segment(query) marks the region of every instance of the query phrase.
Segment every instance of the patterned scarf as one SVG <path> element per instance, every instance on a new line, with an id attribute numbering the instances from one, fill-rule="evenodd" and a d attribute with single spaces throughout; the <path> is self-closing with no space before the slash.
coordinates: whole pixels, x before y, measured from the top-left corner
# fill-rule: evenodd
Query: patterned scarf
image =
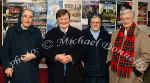
<path id="1" fill-rule="evenodd" d="M 126 77 L 130 78 L 129 77 L 132 71 L 132 66 L 133 60 L 132 62 L 134 55 L 134 45 L 135 39 L 134 34 L 135 24 L 133 24 L 133 25 L 127 32 L 126 39 L 124 39 L 124 33 L 125 29 L 126 28 L 122 27 L 117 35 L 116 39 L 114 43 L 114 48 L 112 49 L 113 57 L 112 55 L 111 67 L 112 71 L 117 72 L 117 76 L 126 78 Z"/>

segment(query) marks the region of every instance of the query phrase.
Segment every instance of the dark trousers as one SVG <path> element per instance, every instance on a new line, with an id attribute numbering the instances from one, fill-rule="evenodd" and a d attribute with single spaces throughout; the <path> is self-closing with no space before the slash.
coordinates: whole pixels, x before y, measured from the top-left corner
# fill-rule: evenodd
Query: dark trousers
<path id="1" fill-rule="evenodd" d="M 104 77 L 94 76 L 88 76 L 84 77 L 84 83 L 109 83 L 109 78 L 108 77 Z"/>

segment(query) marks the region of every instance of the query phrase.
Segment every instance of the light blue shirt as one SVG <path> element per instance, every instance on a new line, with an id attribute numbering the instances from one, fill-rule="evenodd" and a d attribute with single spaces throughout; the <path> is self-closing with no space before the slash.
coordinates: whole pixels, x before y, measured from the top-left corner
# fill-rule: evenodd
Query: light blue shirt
<path id="1" fill-rule="evenodd" d="M 90 27 L 90 31 L 96 41 L 98 37 L 99 36 L 100 30 L 96 31 L 97 32 L 93 31 Z"/>

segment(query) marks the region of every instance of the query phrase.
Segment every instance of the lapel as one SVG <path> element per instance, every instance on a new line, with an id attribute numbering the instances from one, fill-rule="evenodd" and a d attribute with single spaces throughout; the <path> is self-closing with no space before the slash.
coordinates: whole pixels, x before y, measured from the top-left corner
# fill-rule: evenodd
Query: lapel
<path id="1" fill-rule="evenodd" d="M 137 36 L 139 32 L 139 29 L 136 25 L 134 32 L 134 36 L 136 37 Z"/>

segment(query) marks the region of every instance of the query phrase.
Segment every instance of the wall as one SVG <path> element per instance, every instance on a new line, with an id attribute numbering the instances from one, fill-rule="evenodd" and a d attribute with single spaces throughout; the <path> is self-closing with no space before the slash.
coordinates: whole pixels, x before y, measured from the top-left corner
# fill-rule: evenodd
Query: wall
<path id="1" fill-rule="evenodd" d="M 137 16 L 138 16 L 138 1 L 140 1 L 140 2 L 148 2 L 148 5 L 147 7 L 149 12 L 150 11 L 150 0 L 132 0 L 133 1 L 133 6 L 132 6 L 134 11 L 135 11 L 136 14 L 135 15 L 136 15 L 135 21 L 137 21 Z M 148 33 L 148 34 L 150 34 L 150 27 L 147 27 L 147 25 L 139 25 L 140 29 Z M 0 27 L 0 46 L 1 46 L 2 38 L 1 38 L 2 36 L 1 35 L 2 35 L 2 31 L 4 31 L 2 29 L 4 28 Z M 2 22 L 1 23 L 0 26 L 2 26 L 3 25 Z M 12 1 L 12 0 L 8 0 L 8 1 Z M 27 1 L 30 1 L 30 0 L 27 0 Z M 1 10 L 2 10 L 2 7 L 1 7 Z M 2 0 L 0 0 L 1 2 Z M 2 13 L 0 15 L 2 15 Z M 1 22 L 2 20 L 0 20 Z M 43 0 L 40 1 L 43 1 Z M 64 0 L 65 1 L 65 0 Z M 1 4 L 2 5 L 2 4 Z M 3 12 L 3 11 L 2 11 Z M 1 18 L 0 19 L 1 19 Z"/>

